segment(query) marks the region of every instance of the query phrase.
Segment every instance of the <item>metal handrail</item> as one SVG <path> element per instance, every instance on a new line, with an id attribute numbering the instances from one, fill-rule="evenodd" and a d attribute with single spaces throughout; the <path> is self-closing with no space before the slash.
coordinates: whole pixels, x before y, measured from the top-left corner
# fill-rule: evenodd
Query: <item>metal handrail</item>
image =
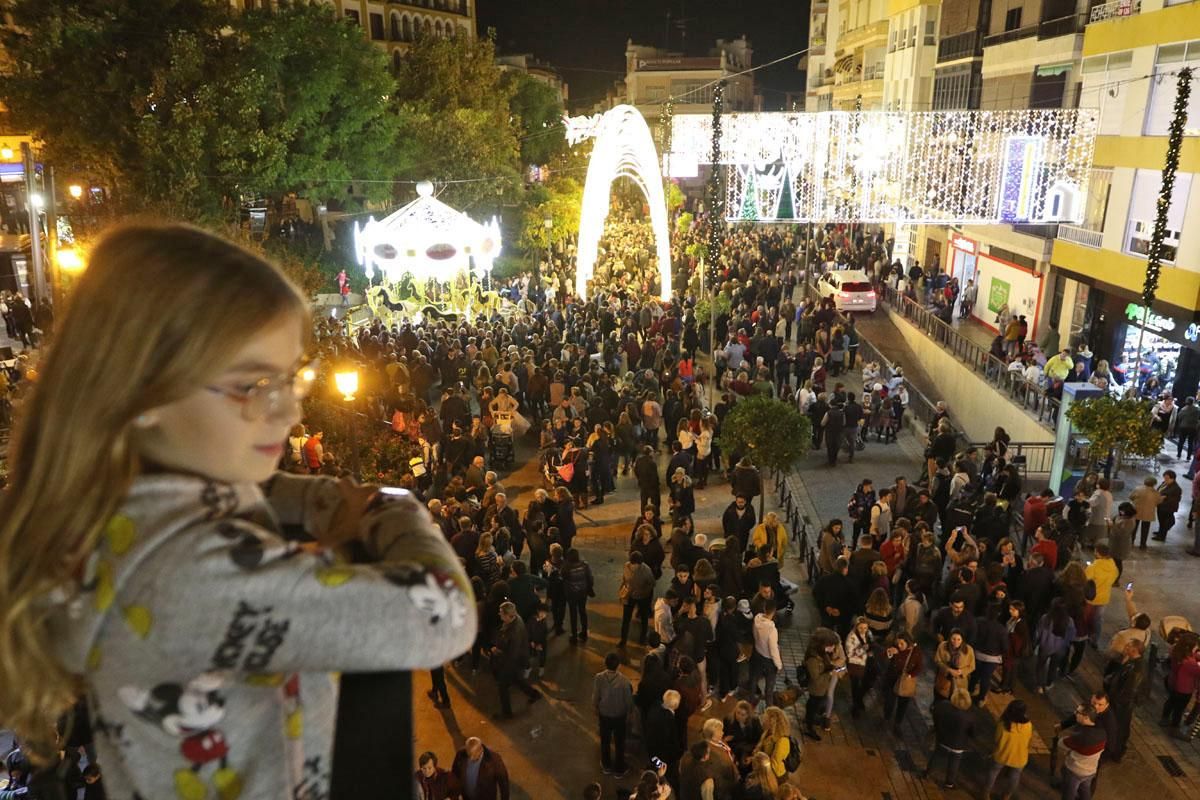
<path id="1" fill-rule="evenodd" d="M 989 350 L 968 339 L 913 299 L 901 293 L 894 286 L 884 283 L 878 286 L 879 299 L 941 345 L 965 365 L 984 378 L 988 383 L 1007 394 L 1010 400 L 1031 414 L 1039 423 L 1053 430 L 1058 418 L 1059 401 L 1049 395 L 1040 387 L 1028 383 L 1022 375 L 1009 372 L 1007 363 L 993 356 Z"/>
<path id="2" fill-rule="evenodd" d="M 1007 450 L 1007 458 L 1009 462 L 1017 464 L 1025 475 L 1046 475 L 1050 474 L 1055 447 L 1053 443 L 1027 442 L 1009 442 Z M 975 442 L 967 446 L 983 450 L 989 443 Z"/>

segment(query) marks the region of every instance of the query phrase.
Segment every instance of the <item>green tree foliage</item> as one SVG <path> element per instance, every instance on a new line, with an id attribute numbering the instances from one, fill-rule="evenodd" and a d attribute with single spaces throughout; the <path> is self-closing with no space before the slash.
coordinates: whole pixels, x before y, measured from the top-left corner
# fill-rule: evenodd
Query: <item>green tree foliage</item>
<path id="1" fill-rule="evenodd" d="M 765 395 L 755 395 L 739 401 L 729 413 L 722 427 L 721 446 L 726 451 L 740 450 L 749 454 L 756 465 L 774 470 L 790 471 L 811 447 L 811 425 L 807 417 L 791 404 Z"/>
<path id="2" fill-rule="evenodd" d="M 521 162 L 525 165 L 545 165 L 553 162 L 568 149 L 561 122 L 564 112 L 561 95 L 556 90 L 524 73 L 510 72 L 504 74 L 504 82 L 512 89 L 510 108 L 519 125 Z"/>
<path id="3" fill-rule="evenodd" d="M 739 451 L 748 455 L 756 466 L 788 474 L 811 447 L 812 428 L 809 419 L 792 404 L 763 395 L 755 395 L 737 402 L 724 420 L 720 437 L 720 447 L 727 452 Z"/>
<path id="4" fill-rule="evenodd" d="M 1117 399 L 1107 394 L 1101 397 L 1076 401 L 1067 411 L 1067 417 L 1077 431 L 1090 441 L 1093 456 L 1102 460 L 1109 451 L 1143 457 L 1152 457 L 1159 453 L 1163 444 L 1164 433 L 1151 427 L 1150 401 L 1131 398 L 1127 399 Z"/>
<path id="5" fill-rule="evenodd" d="M 401 178 L 414 181 L 427 180 L 447 182 L 438 198 L 479 217 L 497 213 L 501 204 L 515 201 L 520 184 L 518 127 L 512 118 L 510 107 L 514 86 L 504 81 L 494 62 L 494 45 L 490 39 L 471 40 L 423 37 L 410 49 L 397 74 L 397 94 L 400 134 L 396 156 Z"/>
<path id="6" fill-rule="evenodd" d="M 239 15 L 237 29 L 240 40 L 235 67 L 226 73 L 222 96 L 241 98 L 232 107 L 241 114 L 233 127 L 239 138 L 225 142 L 222 165 L 229 174 L 252 176 L 238 185 L 243 192 L 271 195 L 285 190 L 322 200 L 344 196 L 352 178 L 368 179 L 354 186 L 356 194 L 377 201 L 389 198 L 399 123 L 389 99 L 394 87 L 386 54 L 365 40 L 359 27 L 338 18 L 323 4 L 294 4 L 274 12 L 256 11 Z"/>
<path id="7" fill-rule="evenodd" d="M 224 216 L 225 200 L 243 194 L 279 195 L 292 191 L 315 199 L 344 198 L 347 178 L 368 175 L 390 178 L 389 161 L 397 130 L 386 99 L 392 89 L 384 55 L 362 38 L 361 32 L 317 4 L 232 15 L 224 4 L 193 0 L 17 0 L 10 5 L 14 25 L 5 28 L 0 38 L 10 58 L 10 69 L 0 80 L 0 101 L 45 143 L 44 158 L 65 173 L 108 186 L 121 207 L 202 221 Z"/>
<path id="8" fill-rule="evenodd" d="M 577 233 L 582 203 L 583 188 L 581 183 L 570 175 L 555 177 L 545 184 L 532 187 L 528 190 L 523 207 L 523 222 L 520 245 L 527 250 L 544 250 L 551 241 L 561 243 Z M 548 236 L 544 222 L 548 217 L 553 223 Z"/>

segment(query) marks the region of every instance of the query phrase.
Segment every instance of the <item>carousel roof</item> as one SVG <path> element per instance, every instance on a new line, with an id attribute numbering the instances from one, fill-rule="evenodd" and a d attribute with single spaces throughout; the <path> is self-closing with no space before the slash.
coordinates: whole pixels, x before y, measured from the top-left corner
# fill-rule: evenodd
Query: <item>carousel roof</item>
<path id="1" fill-rule="evenodd" d="M 501 238 L 498 221 L 494 218 L 487 224 L 478 223 L 466 215 L 433 197 L 433 185 L 423 181 L 417 188 L 418 198 L 378 222 L 372 217 L 361 229 L 355 224 L 355 242 L 358 259 L 370 278 L 378 268 L 388 279 L 397 280 L 406 272 L 417 278 L 445 276 L 474 268 L 477 274 L 486 274 L 500 250 Z"/>

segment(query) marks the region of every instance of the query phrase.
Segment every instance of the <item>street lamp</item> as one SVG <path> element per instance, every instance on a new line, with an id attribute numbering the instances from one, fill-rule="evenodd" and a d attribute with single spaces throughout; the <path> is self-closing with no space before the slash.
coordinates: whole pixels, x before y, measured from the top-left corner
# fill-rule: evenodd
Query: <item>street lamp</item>
<path id="1" fill-rule="evenodd" d="M 355 370 L 347 370 L 335 373 L 334 377 L 336 386 L 339 392 L 343 394 L 343 398 L 347 403 L 355 401 L 354 395 L 358 392 L 359 380 L 358 372 Z"/>
<path id="2" fill-rule="evenodd" d="M 82 271 L 85 265 L 85 262 L 82 256 L 75 248 L 68 247 L 60 250 L 56 253 L 56 258 L 57 264 L 61 270 L 72 273 Z"/>
<path id="3" fill-rule="evenodd" d="M 359 375 L 357 370 L 350 369 L 341 371 L 335 373 L 334 379 L 337 389 L 343 396 L 343 400 L 347 404 L 345 410 L 349 416 L 348 425 L 351 465 L 352 474 L 355 480 L 361 480 L 360 456 L 357 443 L 357 434 L 356 430 L 357 420 L 352 404 L 355 400 L 355 395 L 359 388 Z"/>
<path id="4" fill-rule="evenodd" d="M 30 203 L 32 207 L 39 210 L 43 208 L 45 204 L 45 198 L 41 193 L 35 192 L 29 196 Z"/>
<path id="5" fill-rule="evenodd" d="M 78 200 L 82 198 L 84 189 L 80 184 L 71 184 L 68 188 L 68 192 L 73 199 Z"/>
<path id="6" fill-rule="evenodd" d="M 14 157 L 14 152 L 12 148 L 6 145 L 0 147 L 0 158 L 6 161 L 11 161 Z"/>

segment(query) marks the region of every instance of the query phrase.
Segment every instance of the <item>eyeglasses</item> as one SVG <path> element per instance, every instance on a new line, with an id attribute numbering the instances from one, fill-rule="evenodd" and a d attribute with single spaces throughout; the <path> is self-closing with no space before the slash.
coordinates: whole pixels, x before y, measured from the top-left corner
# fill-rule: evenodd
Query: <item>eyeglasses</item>
<path id="1" fill-rule="evenodd" d="M 285 400 L 289 398 L 297 403 L 309 396 L 316 382 L 319 362 L 314 360 L 304 365 L 293 374 L 282 374 L 263 378 L 252 384 L 233 388 L 210 385 L 205 387 L 208 391 L 224 396 L 242 406 L 242 418 L 248 421 L 257 421 L 274 415 L 283 407 Z"/>

